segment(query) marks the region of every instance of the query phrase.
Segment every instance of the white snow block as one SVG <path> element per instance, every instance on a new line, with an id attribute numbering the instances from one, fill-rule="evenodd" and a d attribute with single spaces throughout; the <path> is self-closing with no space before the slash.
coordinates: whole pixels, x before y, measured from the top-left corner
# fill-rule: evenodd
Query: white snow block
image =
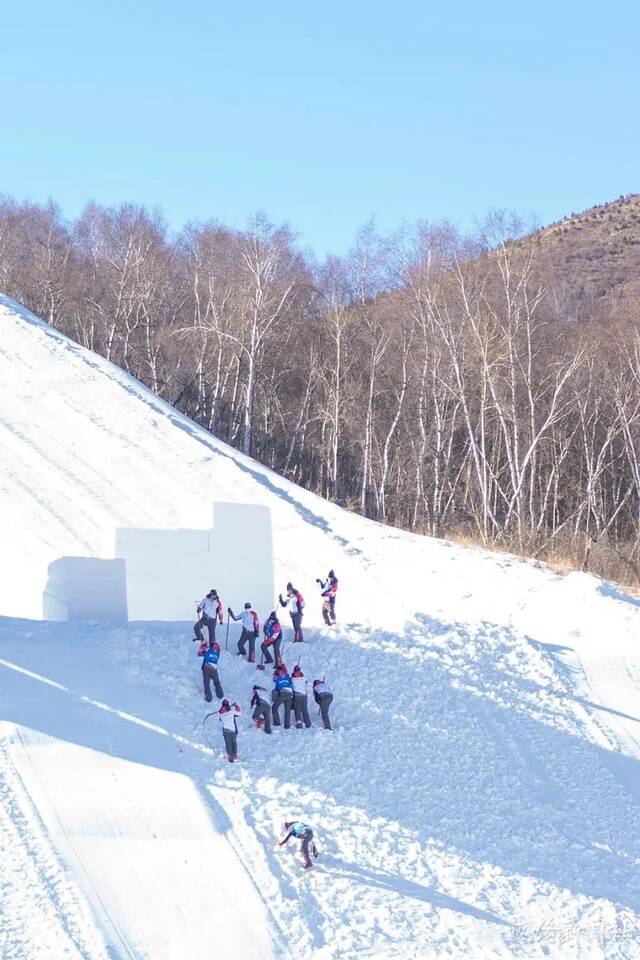
<path id="1" fill-rule="evenodd" d="M 267 617 L 274 605 L 274 572 L 271 510 L 268 506 L 257 504 L 215 502 L 214 507 L 214 526 L 211 532 L 211 568 L 213 579 L 207 587 L 214 586 L 218 591 L 226 608 L 230 605 L 237 614 L 245 602 L 251 602 L 260 615 L 261 622 Z"/>
<path id="2" fill-rule="evenodd" d="M 263 620 L 274 604 L 273 542 L 270 507 L 262 505 L 239 503 L 214 503 L 214 526 L 211 530 L 118 528 L 115 532 L 115 555 L 126 563 L 127 599 L 130 619 L 176 621 L 195 618 L 195 606 L 211 588 L 217 589 L 226 615 L 227 605 L 238 612 L 246 601 L 251 602 Z"/>
<path id="3" fill-rule="evenodd" d="M 43 618 L 56 621 L 79 620 L 97 620 L 107 622 L 127 622 L 126 568 L 122 559 L 103 559 L 83 557 L 62 557 L 49 564 L 47 582 L 43 595 Z"/>
<path id="4" fill-rule="evenodd" d="M 208 580 L 207 573 L 210 555 L 209 542 L 210 536 L 207 530 L 178 529 L 174 530 L 127 528 L 118 528 L 115 537 L 115 553 L 126 565 L 127 592 L 129 615 L 132 620 L 183 620 L 192 618 L 195 612 L 195 603 L 204 596 L 203 583 Z"/>

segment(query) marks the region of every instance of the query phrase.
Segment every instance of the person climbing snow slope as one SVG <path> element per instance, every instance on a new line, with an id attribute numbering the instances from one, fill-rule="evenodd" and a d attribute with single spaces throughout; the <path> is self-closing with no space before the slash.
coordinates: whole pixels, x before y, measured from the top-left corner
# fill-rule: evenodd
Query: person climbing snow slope
<path id="1" fill-rule="evenodd" d="M 238 734 L 237 725 L 237 719 L 241 713 L 241 707 L 236 703 L 230 704 L 227 699 L 223 699 L 219 712 L 219 721 L 222 726 L 223 734 L 228 761 L 233 762 L 238 759 L 237 750 L 237 738 Z"/>
<path id="2" fill-rule="evenodd" d="M 257 684 L 252 687 L 252 693 L 250 705 L 253 709 L 252 718 L 258 727 L 263 729 L 266 734 L 272 734 L 271 719 L 271 704 L 269 700 L 267 689 Z"/>
<path id="3" fill-rule="evenodd" d="M 217 622 L 223 623 L 222 605 L 216 590 L 212 588 L 198 605 L 197 610 L 199 617 L 198 621 L 194 624 L 194 629 L 195 639 L 201 643 L 203 642 L 202 627 L 206 626 L 208 630 L 209 639 L 214 639 Z"/>
<path id="4" fill-rule="evenodd" d="M 213 681 L 217 698 L 221 699 L 224 695 L 218 672 L 218 664 L 220 656 L 220 645 L 212 638 L 208 645 L 203 641 L 198 651 L 198 656 L 203 658 L 202 666 L 204 693 L 205 698 L 207 702 L 212 702 L 211 683 L 212 679 Z"/>
<path id="5" fill-rule="evenodd" d="M 280 840 L 278 846 L 286 845 L 292 836 L 301 841 L 302 866 L 307 869 L 313 866 L 310 857 L 310 852 L 313 853 L 314 858 L 318 858 L 318 852 L 313 839 L 313 830 L 305 823 L 301 821 L 285 821 L 283 825 L 286 835 Z"/>

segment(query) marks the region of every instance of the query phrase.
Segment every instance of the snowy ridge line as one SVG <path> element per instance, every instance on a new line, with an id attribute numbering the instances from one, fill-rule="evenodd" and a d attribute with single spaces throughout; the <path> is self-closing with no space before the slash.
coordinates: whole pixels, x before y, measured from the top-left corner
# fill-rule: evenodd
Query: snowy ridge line
<path id="1" fill-rule="evenodd" d="M 67 687 L 45 676 L 0 658 L 0 665 L 66 693 L 79 701 L 90 705 L 155 732 L 168 737 L 185 746 L 205 754 L 213 755 L 217 752 L 203 744 L 196 743 L 182 736 L 127 712 L 120 710 L 102 702 L 78 693 Z"/>
<path id="2" fill-rule="evenodd" d="M 7 749 L 7 745 L 13 738 L 23 744 L 18 727 L 7 721 L 0 721 L 0 808 L 9 815 L 0 817 L 0 848 L 3 854 L 3 879 L 0 898 L 0 950 L 3 958 L 26 956 L 25 950 L 35 957 L 38 947 L 25 941 L 33 928 L 45 922 L 50 939 L 56 942 L 56 960 L 76 957 L 82 960 L 105 960 L 110 954 L 93 924 L 82 894 L 51 844 L 43 821 Z M 33 903 L 18 903 L 22 889 L 31 902 L 31 888 L 38 905 L 34 912 Z M 19 875 L 21 891 L 12 881 L 12 875 Z M 10 905 L 5 914 L 5 903 L 10 901 Z"/>
<path id="3" fill-rule="evenodd" d="M 72 361 L 83 364 L 102 375 L 123 391 L 136 399 L 212 454 L 224 458 L 262 487 L 291 506 L 306 522 L 319 529 L 333 540 L 349 555 L 368 565 L 373 561 L 364 555 L 364 551 L 335 531 L 335 521 L 342 516 L 352 518 L 350 511 L 326 501 L 295 483 L 286 480 L 266 465 L 259 463 L 213 435 L 153 392 L 117 365 L 85 348 L 39 318 L 19 303 L 0 293 L 0 318 L 7 309 L 14 320 L 36 327 L 40 335 L 55 341 L 58 353 L 61 348 L 71 355 Z M 386 529 L 382 523 L 358 517 L 361 525 Z"/>

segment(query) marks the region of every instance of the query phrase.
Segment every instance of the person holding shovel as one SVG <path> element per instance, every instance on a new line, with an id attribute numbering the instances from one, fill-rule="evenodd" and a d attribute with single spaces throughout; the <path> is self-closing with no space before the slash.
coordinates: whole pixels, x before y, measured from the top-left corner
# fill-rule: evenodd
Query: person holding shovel
<path id="1" fill-rule="evenodd" d="M 271 719 L 271 706 L 267 689 L 255 683 L 252 688 L 252 695 L 250 705 L 253 709 L 252 718 L 259 729 L 263 729 L 266 734 L 272 734 Z"/>

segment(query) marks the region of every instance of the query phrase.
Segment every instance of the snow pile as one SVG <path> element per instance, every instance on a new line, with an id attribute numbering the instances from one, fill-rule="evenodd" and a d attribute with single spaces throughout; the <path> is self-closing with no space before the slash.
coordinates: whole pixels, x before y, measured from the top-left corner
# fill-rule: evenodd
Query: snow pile
<path id="1" fill-rule="evenodd" d="M 113 366 L 82 350 L 6 300 L 0 308 L 0 427 L 6 470 L 2 476 L 3 529 L 0 640 L 0 759 L 3 775 L 0 838 L 14 868 L 0 887 L 0 955 L 13 958 L 126 956 L 188 959 L 231 950 L 239 957 L 279 956 L 288 951 L 301 958 L 536 957 L 633 959 L 640 936 L 639 658 L 640 605 L 590 577 L 557 578 L 537 565 L 421 538 L 363 520 L 300 490 L 202 432 Z M 232 624 L 220 667 L 225 693 L 242 704 L 238 766 L 221 761 L 222 739 L 215 716 L 207 721 L 190 621 L 194 602 L 213 584 L 236 611 L 261 584 L 239 579 L 243 566 L 264 568 L 274 596 L 290 578 L 305 596 L 304 645 L 293 647 L 286 617 L 284 659 L 291 665 L 300 654 L 307 679 L 325 676 L 335 695 L 333 733 L 322 730 L 312 701 L 312 730 L 275 729 L 272 738 L 255 729 L 247 714 L 252 683 L 271 679 L 234 654 L 239 625 Z M 127 591 L 144 581 L 148 603 L 158 540 L 178 543 L 190 590 L 174 622 L 37 623 L 52 564 L 70 556 L 113 560 L 121 542 L 135 543 L 135 583 L 127 572 Z M 316 827 L 321 856 L 313 872 L 301 872 L 293 849 L 274 849 L 281 820 L 300 817 Z M 340 579 L 337 628 L 323 627 L 314 578 L 333 566 Z M 249 518 L 257 507 L 270 519 L 272 557 L 264 559 L 266 534 L 254 565 Z M 240 509 L 217 548 L 211 509 Z M 183 558 L 200 557 L 201 532 L 213 529 L 209 569 Z M 29 894 L 38 881 L 44 890 L 36 905 Z"/>

